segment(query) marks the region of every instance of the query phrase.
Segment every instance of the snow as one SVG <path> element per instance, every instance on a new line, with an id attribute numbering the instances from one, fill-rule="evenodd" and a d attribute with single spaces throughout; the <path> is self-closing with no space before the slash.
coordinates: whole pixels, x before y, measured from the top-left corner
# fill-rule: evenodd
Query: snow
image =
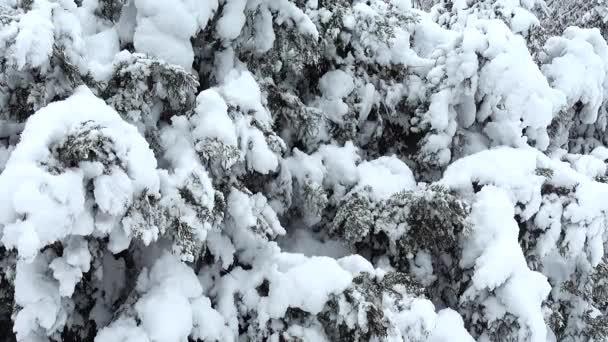
<path id="1" fill-rule="evenodd" d="M 133 199 L 128 195 L 134 193 L 131 182 L 128 176 L 124 173 L 116 172 L 116 174 L 102 175 L 96 178 L 94 182 L 94 195 L 101 210 L 111 215 L 118 216 L 123 215 Z"/>
<path id="2" fill-rule="evenodd" d="M 187 298 L 173 291 L 160 289 L 150 291 L 134 306 L 142 320 L 142 326 L 149 336 L 151 341 L 167 341 L 176 342 L 185 340 L 189 334 L 192 324 L 192 311 Z"/>
<path id="3" fill-rule="evenodd" d="M 534 139 L 539 149 L 543 150 L 547 148 L 549 143 L 549 138 L 545 130 L 550 123 L 554 114 L 563 102 L 562 95 L 550 87 L 545 78 L 530 58 L 523 39 L 519 36 L 512 35 L 507 27 L 500 22 L 492 21 L 482 26 L 488 37 L 488 45 L 481 55 L 492 60 L 481 69 L 479 81 L 480 97 L 485 97 L 477 114 L 477 120 L 482 121 L 490 115 L 493 122 L 486 126 L 487 134 L 500 145 L 520 146 L 521 129 L 526 128 L 533 134 L 530 138 Z M 527 75 L 523 79 L 515 75 Z"/>
<path id="4" fill-rule="evenodd" d="M 242 0 L 108 0 L 0 0 L 0 60 L 0 303 L 1 337 L 13 332 L 18 342 L 89 339 L 99 342 L 158 342 L 264 340 L 334 341 L 345 340 L 446 342 L 504 340 L 541 342 L 588 338 L 589 331 L 604 341 L 605 304 L 606 248 L 608 241 L 608 137 L 608 46 L 600 19 L 608 7 L 576 0 L 569 3 L 534 0 L 435 1 L 387 0 L 352 1 Z"/>
<path id="5" fill-rule="evenodd" d="M 345 97 L 349 95 L 354 89 L 354 85 L 353 80 L 351 76 L 345 72 L 341 70 L 335 70 L 326 73 L 319 81 L 319 85 L 320 89 L 324 96 L 331 99 L 335 98 L 340 99 Z"/>
<path id="6" fill-rule="evenodd" d="M 287 166 L 294 178 L 302 182 L 309 180 L 317 184 L 322 184 L 324 178 L 327 171 L 325 166 L 323 164 L 323 160 L 317 155 L 309 155 L 294 148 L 293 154 L 286 162 Z"/>
<path id="7" fill-rule="evenodd" d="M 87 88 L 81 87 L 67 100 L 53 103 L 30 117 L 22 134 L 20 142 L 12 153 L 4 171 L 0 176 L 2 209 L 0 213 L 0 222 L 4 225 L 2 241 L 7 247 L 16 247 L 21 256 L 31 260 L 43 246 L 59 240 L 73 233 L 80 234 L 88 234 L 77 230 L 76 222 L 83 216 L 90 215 L 85 211 L 84 174 L 79 170 L 67 170 L 63 173 L 55 175 L 46 170 L 43 165 L 51 161 L 51 146 L 62 142 L 65 134 L 91 122 L 103 127 L 99 130 L 113 141 L 113 152 L 124 165 L 126 172 L 121 170 L 95 179 L 95 184 L 99 184 L 101 188 L 95 190 L 95 197 L 108 214 L 119 213 L 125 210 L 133 196 L 145 190 L 158 192 L 159 180 L 156 170 L 156 160 L 146 141 L 139 134 L 136 128 L 123 121 L 117 113 L 96 97 Z M 126 192 L 117 197 L 115 191 L 110 186 Z M 18 219 L 18 215 L 27 215 L 27 220 Z M 89 234 L 94 227 L 87 227 Z"/>
<path id="8" fill-rule="evenodd" d="M 53 272 L 53 277 L 59 281 L 59 292 L 61 296 L 66 297 L 72 296 L 76 285 L 81 279 L 83 274 L 89 271 L 92 257 L 91 257 L 86 240 L 80 237 L 73 237 L 68 242 L 66 247 L 63 252 L 63 256 L 55 259 L 49 264 L 49 266 Z"/>
<path id="9" fill-rule="evenodd" d="M 352 275 L 348 272 L 342 269 L 334 259 L 326 257 L 313 257 L 303 263 L 294 267 L 283 273 L 279 273 L 270 285 L 269 292 L 269 296 L 267 301 L 264 300 L 259 304 L 268 311 L 270 317 L 275 318 L 282 317 L 285 313 L 288 307 L 299 308 L 316 315 L 321 311 L 329 295 L 341 292 L 352 282 Z"/>
<path id="10" fill-rule="evenodd" d="M 250 72 L 238 72 L 233 70 L 232 72 L 227 75 L 225 82 L 226 82 L 221 89 L 221 92 L 228 102 L 233 103 L 239 106 L 244 110 L 247 111 L 251 110 L 256 112 L 256 118 L 262 119 L 259 121 L 266 122 L 270 118 L 267 116 L 260 116 L 266 113 L 266 111 L 261 104 L 261 91 L 256 81 Z"/>
<path id="11" fill-rule="evenodd" d="M 85 38 L 86 47 L 85 56 L 88 62 L 90 70 L 94 73 L 95 77 L 100 79 L 104 79 L 108 78 L 108 74 L 115 55 L 119 53 L 120 49 L 118 30 L 111 28 L 89 36 Z"/>
<path id="12" fill-rule="evenodd" d="M 47 63 L 53 50 L 54 36 L 54 26 L 51 20 L 52 10 L 56 5 L 45 0 L 34 1 L 34 8 L 22 16 L 17 25 L 18 32 L 15 38 L 14 53 L 15 62 L 18 68 L 23 68 L 27 65 L 33 67 L 40 67 Z"/>
<path id="13" fill-rule="evenodd" d="M 258 130 L 250 128 L 242 133 L 243 145 L 246 146 L 251 146 L 246 153 L 248 163 L 253 170 L 263 174 L 267 174 L 277 169 L 279 161 L 275 154 L 271 151 L 263 134 Z"/>
<path id="14" fill-rule="evenodd" d="M 226 332 L 224 319 L 222 315 L 212 308 L 209 298 L 205 297 L 201 297 L 192 301 L 193 319 L 194 326 L 193 330 L 192 337 L 204 340 L 228 340 L 231 338 L 230 334 Z"/>
<path id="15" fill-rule="evenodd" d="M 600 196 L 605 196 L 607 188 L 604 184 L 595 183 L 592 179 L 605 171 L 605 164 L 593 156 L 568 155 L 572 168 L 567 163 L 553 160 L 533 149 L 499 148 L 478 153 L 451 164 L 441 182 L 449 187 L 471 194 L 474 201 L 472 216 L 474 230 L 465 243 L 461 266 L 474 267 L 473 286 L 478 290 L 467 290 L 469 296 L 485 287 L 496 292 L 495 310 L 506 310 L 526 322 L 533 340 L 544 341 L 547 334 L 540 306 L 551 289 L 547 277 L 554 282 L 563 282 L 574 270 L 574 265 L 558 255 L 557 247 L 560 231 L 564 239 L 562 243 L 568 246 L 568 254 L 572 259 L 576 255 L 583 256 L 592 265 L 597 265 L 603 252 L 601 232 L 605 230 L 595 220 L 605 208 Z M 537 249 L 540 260 L 547 260 L 543 274 L 529 270 L 519 245 L 518 236 L 520 228 L 514 218 L 516 214 L 530 218 L 535 212 L 534 223 L 546 230 L 539 238 Z M 557 186 L 577 186 L 571 196 L 577 200 L 569 204 L 560 204 L 555 196 L 542 198 L 540 185 L 548 180 L 537 173 L 538 168 L 550 170 L 549 181 Z M 589 222 L 584 226 L 561 225 L 560 216 L 571 222 Z M 483 187 L 473 196 L 471 187 L 474 182 Z"/>
<path id="16" fill-rule="evenodd" d="M 313 233 L 306 229 L 295 229 L 293 228 L 288 231 L 286 236 L 279 241 L 282 250 L 291 253 L 300 253 L 309 256 L 325 256 L 335 258 L 339 258 L 350 254 L 349 248 L 343 243 L 337 240 L 329 240 L 323 241 L 316 237 Z"/>
<path id="17" fill-rule="evenodd" d="M 516 223 L 513 219 L 513 206 L 504 191 L 495 187 L 489 186 L 484 188 L 477 195 L 477 201 L 473 208 L 474 237 L 471 239 L 461 262 L 466 266 L 475 260 L 475 273 L 472 279 L 475 286 L 480 289 L 486 287 L 492 290 L 501 285 L 517 271 L 526 266 L 525 260 L 519 249 L 517 238 L 518 228 Z"/>
<path id="18" fill-rule="evenodd" d="M 406 190 L 412 190 L 416 184 L 413 174 L 406 164 L 401 161 L 394 156 L 389 157 L 383 157 L 370 161 L 365 161 L 358 165 L 359 182 L 354 189 L 356 191 L 367 188 L 371 189 L 371 194 L 374 199 L 380 200 L 385 199 L 398 192 Z"/>
<path id="19" fill-rule="evenodd" d="M 138 326 L 134 319 L 122 319 L 112 322 L 112 324 L 106 327 L 102 328 L 95 338 L 95 342 L 112 342 L 116 341 L 125 342 L 150 342 L 150 340 L 145 333 L 144 329 Z"/>
<path id="20" fill-rule="evenodd" d="M 590 155 L 595 157 L 600 160 L 606 162 L 604 161 L 608 160 L 608 148 L 607 148 L 603 146 L 599 146 L 597 147 L 591 151 Z"/>
<path id="21" fill-rule="evenodd" d="M 245 230 L 256 227 L 258 220 L 262 219 L 268 223 L 269 227 L 268 233 L 275 235 L 284 235 L 286 230 L 281 226 L 276 213 L 270 209 L 265 198 L 259 193 L 253 195 L 249 195 L 233 188 L 230 193 L 226 201 L 227 209 L 227 213 L 234 222 L 235 226 L 241 230 Z"/>
<path id="22" fill-rule="evenodd" d="M 545 341 L 546 331 L 542 312 L 539 308 L 551 289 L 546 277 L 540 273 L 529 270 L 525 259 L 519 247 L 518 236 L 519 228 L 513 217 L 513 206 L 504 190 L 490 186 L 486 186 L 477 194 L 472 213 L 474 230 L 470 239 L 465 244 L 465 253 L 461 262 L 461 266 L 468 267 L 474 262 L 475 273 L 472 278 L 473 287 L 478 291 L 486 288 L 491 291 L 495 291 L 498 299 L 507 310 L 521 319 L 528 327 L 531 333 L 531 341 Z"/>
<path id="23" fill-rule="evenodd" d="M 222 15 L 218 21 L 216 30 L 219 36 L 225 39 L 229 40 L 237 38 L 241 31 L 246 19 L 244 12 L 247 2 L 246 0 L 228 0 L 224 6 L 222 13 Z"/>
<path id="24" fill-rule="evenodd" d="M 604 93 L 608 86 L 606 75 L 608 68 L 608 47 L 601 37 L 599 31 L 590 29 L 586 30 L 573 27 L 566 30 L 562 37 L 553 37 L 546 43 L 546 50 L 551 62 L 542 66 L 542 70 L 546 77 L 551 80 L 552 86 L 564 93 L 570 106 L 579 101 L 584 105 L 580 119 L 587 124 L 594 123 L 597 119 L 597 114 L 604 100 Z"/>
<path id="25" fill-rule="evenodd" d="M 324 179 L 328 184 L 335 186 L 339 184 L 348 185 L 355 184 L 359 177 L 356 163 L 357 164 L 360 159 L 356 148 L 351 141 L 345 143 L 343 147 L 339 147 L 334 145 L 324 145 L 320 146 L 317 152 L 322 158 L 324 168 L 328 171 Z M 292 170 L 292 174 L 297 171 Z"/>
<path id="26" fill-rule="evenodd" d="M 104 328 L 96 338 L 96 342 L 102 342 L 109 341 L 113 338 L 122 338 L 129 341 L 133 338 L 138 338 L 142 341 L 161 342 L 159 341 L 176 342 L 186 340 L 194 326 L 200 327 L 203 323 L 201 315 L 213 312 L 213 309 L 204 306 L 206 297 L 202 297 L 202 288 L 199 281 L 191 269 L 174 256 L 168 253 L 163 253 L 156 261 L 149 271 L 144 270 L 137 280 L 137 290 L 143 295 L 138 300 L 134 307 L 142 323 L 137 325 L 131 319 L 121 319 Z M 193 304 L 201 305 L 193 308 Z"/>
<path id="27" fill-rule="evenodd" d="M 193 138 L 202 140 L 206 138 L 218 139 L 229 145 L 237 145 L 237 138 L 234 126 L 227 113 L 228 107 L 220 95 L 215 90 L 211 89 L 202 92 L 198 95 L 197 100 L 196 114 L 191 120 L 195 126 L 193 133 Z"/>
<path id="28" fill-rule="evenodd" d="M 455 340 L 466 342 L 475 341 L 466 331 L 464 327 L 464 323 L 456 311 L 449 309 L 443 309 L 437 313 L 436 322 L 428 341 L 431 342 L 445 342 Z"/>
<path id="29" fill-rule="evenodd" d="M 256 219 L 252 212 L 253 208 L 252 208 L 247 195 L 235 189 L 233 189 L 228 198 L 228 206 L 230 209 L 230 214 L 236 221 L 237 219 L 236 226 L 247 227 L 254 226 L 256 223 Z"/>
<path id="30" fill-rule="evenodd" d="M 121 15 L 117 23 L 116 28 L 121 42 L 126 43 L 133 43 L 135 32 L 137 25 L 137 9 L 134 1 L 129 1 L 122 9 Z"/>
<path id="31" fill-rule="evenodd" d="M 483 151 L 457 161 L 451 164 L 446 171 L 440 183 L 454 189 L 469 193 L 473 192 L 473 182 L 482 185 L 491 184 L 508 191 L 507 195 L 513 203 L 521 203 L 525 205 L 525 209 L 520 214 L 525 218 L 530 218 L 540 205 L 540 189 L 543 182 L 542 177 L 535 175 L 538 153 L 531 149 L 517 149 L 501 147 L 495 149 Z"/>
<path id="32" fill-rule="evenodd" d="M 339 265 L 345 270 L 349 272 L 353 275 L 358 275 L 363 273 L 372 274 L 381 274 L 383 271 L 377 271 L 369 261 L 359 255 L 347 255 L 349 256 L 344 256 L 337 260 Z"/>
<path id="33" fill-rule="evenodd" d="M 28 337 L 32 339 L 36 337 L 36 331 L 32 330 L 32 326 L 38 326 L 44 330 L 50 330 L 54 325 L 59 324 L 66 319 L 66 314 L 61 307 L 58 284 L 45 274 L 47 262 L 46 258 L 40 256 L 30 263 L 19 261 L 17 264 L 15 284 L 15 303 L 23 308 L 17 315 L 14 320 L 14 330 L 19 340 L 26 340 Z"/>
<path id="34" fill-rule="evenodd" d="M 170 3 L 147 0 L 133 0 L 137 11 L 137 24 L 134 31 L 133 42 L 138 52 L 146 53 L 182 67 L 187 70 L 191 68 L 194 57 L 190 39 L 200 29 L 205 27 L 212 14 L 218 7 L 217 1 L 207 1 L 203 4 L 190 0 L 182 0 Z M 169 20 L 172 18 L 179 18 L 179 20 Z"/>
<path id="35" fill-rule="evenodd" d="M 539 20 L 530 12 L 520 7 L 514 9 L 510 24 L 511 24 L 511 30 L 515 33 L 521 33 L 525 34 L 533 26 L 540 24 Z"/>
<path id="36" fill-rule="evenodd" d="M 577 158 L 573 163 L 573 169 L 582 174 L 588 177 L 592 178 L 602 176 L 606 173 L 606 164 L 601 160 L 592 156 L 588 155 L 582 155 Z"/>

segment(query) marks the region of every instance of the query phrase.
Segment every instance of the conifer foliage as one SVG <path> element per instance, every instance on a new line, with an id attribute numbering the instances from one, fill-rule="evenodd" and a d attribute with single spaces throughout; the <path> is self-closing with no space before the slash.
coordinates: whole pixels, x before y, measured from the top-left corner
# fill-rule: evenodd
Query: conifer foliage
<path id="1" fill-rule="evenodd" d="M 0 340 L 21 342 L 408 341 L 448 342 L 453 341 L 575 342 L 608 340 L 608 43 L 608 1 L 597 0 L 0 0 L 0 225 Z"/>

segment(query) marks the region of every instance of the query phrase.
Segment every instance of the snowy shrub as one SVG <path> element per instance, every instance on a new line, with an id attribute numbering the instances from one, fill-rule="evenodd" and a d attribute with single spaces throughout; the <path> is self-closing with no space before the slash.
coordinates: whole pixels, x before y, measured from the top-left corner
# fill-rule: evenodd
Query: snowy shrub
<path id="1" fill-rule="evenodd" d="M 140 122 L 148 126 L 155 126 L 160 117 L 164 116 L 171 117 L 173 113 L 182 114 L 193 109 L 198 85 L 197 81 L 190 73 L 178 66 L 138 54 L 120 53 L 114 63 L 114 70 L 103 95 L 107 102 L 131 122 Z"/>
<path id="2" fill-rule="evenodd" d="M 0 237 L 0 341 L 182 342 L 217 341 L 514 341 L 518 342 L 601 341 L 608 339 L 608 163 L 607 134 L 608 54 L 605 1 L 495 0 L 0 0 Z"/>

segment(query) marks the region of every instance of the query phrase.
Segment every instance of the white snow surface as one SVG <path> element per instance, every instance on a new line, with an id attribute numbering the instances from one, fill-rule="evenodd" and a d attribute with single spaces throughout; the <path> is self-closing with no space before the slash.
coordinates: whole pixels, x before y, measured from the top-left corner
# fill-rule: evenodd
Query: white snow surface
<path id="1" fill-rule="evenodd" d="M 159 342 L 265 340 L 331 341 L 338 338 L 377 341 L 491 341 L 502 338 L 519 342 L 580 341 L 605 321 L 608 231 L 608 46 L 601 28 L 560 27 L 559 31 L 541 29 L 553 3 L 539 0 L 446 1 L 146 0 L 0 0 L 0 170 L 0 299 L 14 299 L 9 308 L 0 307 L 0 317 L 10 319 L 17 342 L 54 342 L 95 322 L 94 342 Z M 608 12 L 608 6 L 599 4 L 577 19 Z M 440 198 L 410 196 L 424 189 Z"/>
<path id="2" fill-rule="evenodd" d="M 159 190 L 159 179 L 156 169 L 156 160 L 145 139 L 140 135 L 135 127 L 123 121 L 116 112 L 95 96 L 85 87 L 81 87 L 67 100 L 53 103 L 30 117 L 21 136 L 21 140 L 11 155 L 0 177 L 0 222 L 3 226 L 2 244 L 17 249 L 21 258 L 32 259 L 42 247 L 71 235 L 90 235 L 96 230 L 103 235 L 110 232 L 95 227 L 85 204 L 84 182 L 88 179 L 94 179 L 96 200 L 103 211 L 110 215 L 123 214 L 133 197 L 145 190 L 154 192 Z M 95 134 L 111 139 L 113 155 L 124 165 L 124 169 L 113 169 L 109 175 L 103 175 L 100 162 L 87 163 L 83 169 L 70 169 L 60 174 L 53 174 L 49 169 L 53 164 L 52 147 L 62 143 L 66 133 L 80 129 L 84 125 L 95 125 Z"/>

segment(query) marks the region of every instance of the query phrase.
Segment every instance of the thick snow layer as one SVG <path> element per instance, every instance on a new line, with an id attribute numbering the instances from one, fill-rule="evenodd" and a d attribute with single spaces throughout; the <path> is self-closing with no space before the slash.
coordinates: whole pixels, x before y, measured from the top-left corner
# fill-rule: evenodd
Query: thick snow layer
<path id="1" fill-rule="evenodd" d="M 449 309 L 443 309 L 437 313 L 436 322 L 428 341 L 431 342 L 444 342 L 453 341 L 472 342 L 474 340 L 465 329 L 463 320 L 456 311 Z"/>
<path id="2" fill-rule="evenodd" d="M 137 25 L 134 32 L 133 43 L 138 52 L 146 53 L 182 67 L 187 70 L 191 69 L 194 57 L 190 39 L 197 31 L 205 27 L 212 14 L 217 10 L 218 4 L 217 0 L 212 0 L 201 2 L 190 0 L 182 0 L 171 2 L 162 2 L 151 0 L 134 0 L 134 4 L 137 10 Z"/>
<path id="3" fill-rule="evenodd" d="M 370 161 L 365 161 L 358 165 L 359 182 L 355 188 L 355 191 L 367 188 L 371 189 L 371 196 L 377 200 L 385 199 L 398 192 L 415 188 L 416 183 L 412 172 L 406 164 L 394 156 L 389 157 L 383 157 Z"/>
<path id="4" fill-rule="evenodd" d="M 267 300 L 263 300 L 259 305 L 267 311 L 270 317 L 275 318 L 282 317 L 285 313 L 288 307 L 299 308 L 311 313 L 316 314 L 320 312 L 328 299 L 329 295 L 338 293 L 344 290 L 352 281 L 352 275 L 341 268 L 334 258 L 322 257 L 314 257 L 301 264 L 293 267 L 285 272 L 279 272 L 273 280 L 269 289 L 269 296 Z"/>
<path id="5" fill-rule="evenodd" d="M 53 326 L 58 325 L 60 326 L 66 322 L 66 313 L 61 304 L 61 299 L 59 293 L 59 284 L 47 274 L 48 259 L 44 256 L 37 256 L 33 262 L 18 261 L 16 268 L 15 291 L 15 303 L 23 308 L 14 319 L 14 326 L 13 330 L 16 334 L 18 340 L 24 340 L 42 338 L 33 327 L 37 325 L 42 331 L 52 331 Z"/>
<path id="6" fill-rule="evenodd" d="M 493 121 L 485 126 L 486 133 L 498 145 L 521 146 L 520 138 L 523 129 L 527 129 L 528 137 L 534 140 L 537 147 L 541 150 L 548 148 L 549 140 L 546 128 L 551 122 L 554 115 L 563 103 L 563 95 L 550 87 L 546 79 L 530 57 L 524 41 L 520 36 L 515 35 L 500 21 L 479 22 L 480 28 L 486 34 L 487 40 L 485 47 L 481 52 L 484 57 L 491 60 L 480 69 L 478 96 L 483 99 L 477 115 L 477 120 L 481 122 L 490 116 Z"/>
<path id="7" fill-rule="evenodd" d="M 254 111 L 256 119 L 260 120 L 261 122 L 266 123 L 270 120 L 270 116 L 266 109 L 264 109 L 261 103 L 261 91 L 259 86 L 252 74 L 247 71 L 239 72 L 234 70 L 228 74 L 224 84 L 220 90 L 221 94 L 226 98 L 226 101 L 232 104 L 240 106 L 244 111 Z"/>
<path id="8" fill-rule="evenodd" d="M 590 124 L 596 121 L 599 109 L 605 98 L 604 94 L 608 89 L 608 80 L 606 76 L 608 69 L 608 46 L 597 29 L 583 29 L 572 27 L 567 29 L 562 37 L 552 37 L 545 46 L 550 62 L 542 67 L 543 72 L 553 87 L 564 93 L 571 107 L 579 100 L 583 106 L 580 119 L 583 123 Z"/>
<path id="9" fill-rule="evenodd" d="M 224 6 L 222 13 L 222 17 L 218 20 L 217 29 L 219 36 L 225 39 L 233 39 L 237 38 L 241 31 L 241 30 L 245 23 L 246 18 L 244 12 L 247 2 L 246 0 L 228 0 Z"/>
<path id="10" fill-rule="evenodd" d="M 131 318 L 121 319 L 114 321 L 111 325 L 101 329 L 95 338 L 95 342 L 113 342 L 117 341 L 140 342 L 150 342 L 150 340 L 146 334 L 144 329 L 137 325 L 135 319 Z"/>
<path id="11" fill-rule="evenodd" d="M 111 215 L 122 214 L 130 203 L 132 197 L 144 191 L 158 192 L 159 180 L 156 170 L 156 160 L 147 143 L 135 128 L 122 120 L 116 112 L 95 96 L 85 86 L 77 89 L 73 96 L 64 101 L 54 102 L 30 117 L 21 136 L 21 140 L 11 155 L 0 178 L 0 204 L 0 222 L 4 226 L 2 241 L 5 246 L 17 249 L 21 257 L 32 259 L 39 249 L 72 234 L 87 235 L 94 231 L 85 203 L 84 181 L 88 178 L 95 178 L 95 198 L 102 210 Z M 112 153 L 124 169 L 118 169 L 106 175 L 101 175 L 99 168 L 92 174 L 87 174 L 81 169 L 67 169 L 61 173 L 56 174 L 47 169 L 54 163 L 51 151 L 54 146 L 63 142 L 67 134 L 77 131 L 92 122 L 98 133 L 112 140 Z"/>
<path id="12" fill-rule="evenodd" d="M 194 139 L 217 139 L 229 145 L 237 146 L 237 140 L 236 131 L 232 121 L 227 114 L 228 108 L 221 96 L 214 89 L 210 89 L 200 93 L 197 98 L 196 115 L 190 120 L 194 122 L 195 127 L 192 133 Z"/>
<path id="13" fill-rule="evenodd" d="M 527 149 L 498 148 L 491 150 L 483 151 L 466 158 L 458 160 L 450 165 L 445 173 L 441 183 L 449 187 L 468 193 L 473 193 L 473 184 L 483 185 L 490 184 L 507 190 L 507 195 L 513 203 L 524 203 L 527 209 L 521 214 L 526 218 L 530 217 L 540 207 L 540 191 L 543 181 L 542 177 L 535 175 L 539 155 L 535 150 Z"/>
<path id="14" fill-rule="evenodd" d="M 292 253 L 300 253 L 309 256 L 326 256 L 334 258 L 338 258 L 350 254 L 349 248 L 345 244 L 338 240 L 330 240 L 324 241 L 316 237 L 307 229 L 290 229 L 285 237 L 279 240 L 282 250 Z"/>
<path id="15" fill-rule="evenodd" d="M 461 262 L 462 266 L 467 267 L 473 264 L 475 270 L 472 280 L 472 286 L 476 289 L 469 288 L 469 293 L 486 289 L 493 291 L 506 310 L 521 319 L 530 331 L 532 341 L 545 341 L 546 331 L 541 305 L 551 289 L 546 277 L 529 269 L 518 242 L 519 227 L 514 219 L 513 205 L 504 190 L 491 186 L 483 188 L 477 195 L 472 213 L 473 229 L 471 237 L 465 242 L 463 257 Z"/>
<path id="16" fill-rule="evenodd" d="M 493 311 L 505 310 L 523 320 L 535 341 L 545 341 L 546 332 L 541 305 L 551 289 L 547 277 L 554 283 L 563 283 L 583 263 L 595 268 L 604 253 L 603 243 L 607 227 L 599 222 L 608 208 L 603 198 L 608 195 L 608 185 L 594 181 L 594 177 L 605 171 L 605 165 L 593 156 L 568 156 L 570 163 L 554 160 L 534 149 L 498 148 L 477 153 L 453 163 L 445 173 L 441 183 L 464 194 L 469 194 L 474 202 L 472 214 L 473 230 L 465 242 L 461 266 L 474 268 L 473 287 L 467 290 L 467 296 L 473 296 L 476 292 L 486 288 L 495 292 L 497 302 L 493 302 Z M 536 225 L 544 230 L 539 236 L 535 251 L 544 265 L 543 274 L 531 271 L 528 267 L 518 240 L 520 228 L 515 220 L 516 214 L 520 219 L 533 217 Z M 557 195 L 542 195 L 541 186 L 548 183 L 555 187 L 573 190 L 569 195 L 575 201 L 560 203 Z M 559 246 L 567 246 L 568 252 L 564 255 Z M 482 189 L 473 195 L 474 187 Z M 601 155 L 601 149 L 596 151 L 596 155 Z M 564 240 L 559 243 L 560 233 Z"/>
<path id="17" fill-rule="evenodd" d="M 202 295 L 202 289 L 200 283 L 190 268 L 181 263 L 178 259 L 171 255 L 165 254 L 156 262 L 148 274 L 140 275 L 137 286 L 138 290 L 144 294 L 134 306 L 141 320 L 141 325 L 148 335 L 151 342 L 165 341 L 170 342 L 180 342 L 187 338 L 193 326 L 193 313 L 190 300 Z"/>
<path id="18" fill-rule="evenodd" d="M 137 280 L 137 290 L 142 294 L 134 307 L 141 323 L 137 324 L 131 319 L 121 318 L 102 330 L 96 338 L 96 342 L 114 341 L 118 337 L 130 342 L 132 337 L 138 341 L 163 342 L 180 342 L 188 338 L 191 334 L 200 338 L 209 338 L 218 340 L 229 339 L 223 328 L 223 318 L 210 305 L 209 299 L 203 296 L 203 289 L 199 280 L 191 269 L 174 256 L 168 253 L 163 253 L 154 263 L 151 269 L 142 273 Z"/>
<path id="19" fill-rule="evenodd" d="M 208 143 L 204 140 L 218 140 L 224 144 L 240 149 L 240 154 L 237 159 L 244 160 L 249 168 L 263 174 L 267 174 L 277 169 L 279 160 L 275 152 L 271 149 L 264 133 L 257 125 L 261 125 L 263 129 L 268 128 L 272 125 L 271 115 L 262 103 L 262 94 L 258 84 L 250 72 L 233 70 L 226 76 L 225 83 L 220 87 L 203 91 L 197 98 L 197 106 L 194 114 L 190 119 L 193 129 L 193 139 Z M 247 114 L 234 118 L 229 118 L 228 108 L 237 108 Z"/>
<path id="20" fill-rule="evenodd" d="M 326 183 L 332 186 L 343 185 L 351 185 L 356 183 L 359 178 L 358 170 L 356 165 L 360 160 L 357 149 L 352 142 L 346 142 L 342 148 L 335 145 L 322 145 L 317 152 L 322 157 L 323 165 L 327 171 L 324 180 Z"/>
<path id="21" fill-rule="evenodd" d="M 19 342 L 80 339 L 98 342 L 273 341 L 321 341 L 344 340 L 450 342 L 504 340 L 541 342 L 605 337 L 606 247 L 608 243 L 608 137 L 608 49 L 602 29 L 569 27 L 602 25 L 608 6 L 581 1 L 501 0 L 363 0 L 343 1 L 295 0 L 0 0 L 0 207 L 0 305 L 0 318 L 13 323 L 0 325 L 0 337 L 11 327 Z M 571 6 L 569 12 L 557 18 L 561 6 Z"/>
<path id="22" fill-rule="evenodd" d="M 115 56 L 120 51 L 119 38 L 118 32 L 114 27 L 89 36 L 85 38 L 86 48 L 86 52 L 85 57 L 89 63 L 89 68 L 96 78 L 101 79 L 107 79 L 111 70 L 111 66 Z"/>
<path id="23" fill-rule="evenodd" d="M 15 62 L 20 69 L 28 65 L 32 67 L 39 67 L 47 63 L 53 51 L 54 35 L 54 25 L 51 19 L 53 9 L 57 5 L 44 0 L 34 2 L 34 8 L 22 16 L 17 25 L 18 32 L 15 38 L 14 53 Z"/>
<path id="24" fill-rule="evenodd" d="M 349 95 L 354 89 L 354 85 L 353 80 L 351 76 L 345 72 L 341 70 L 336 70 L 326 73 L 319 81 L 319 86 L 321 91 L 325 97 L 330 98 L 343 98 Z"/>
<path id="25" fill-rule="evenodd" d="M 83 273 L 89 272 L 91 260 L 91 257 L 86 240 L 81 237 L 73 237 L 68 242 L 62 256 L 53 260 L 49 265 L 49 266 L 53 272 L 53 277 L 59 281 L 59 292 L 61 296 L 68 297 L 72 296 L 76 285 L 81 280 Z"/>

